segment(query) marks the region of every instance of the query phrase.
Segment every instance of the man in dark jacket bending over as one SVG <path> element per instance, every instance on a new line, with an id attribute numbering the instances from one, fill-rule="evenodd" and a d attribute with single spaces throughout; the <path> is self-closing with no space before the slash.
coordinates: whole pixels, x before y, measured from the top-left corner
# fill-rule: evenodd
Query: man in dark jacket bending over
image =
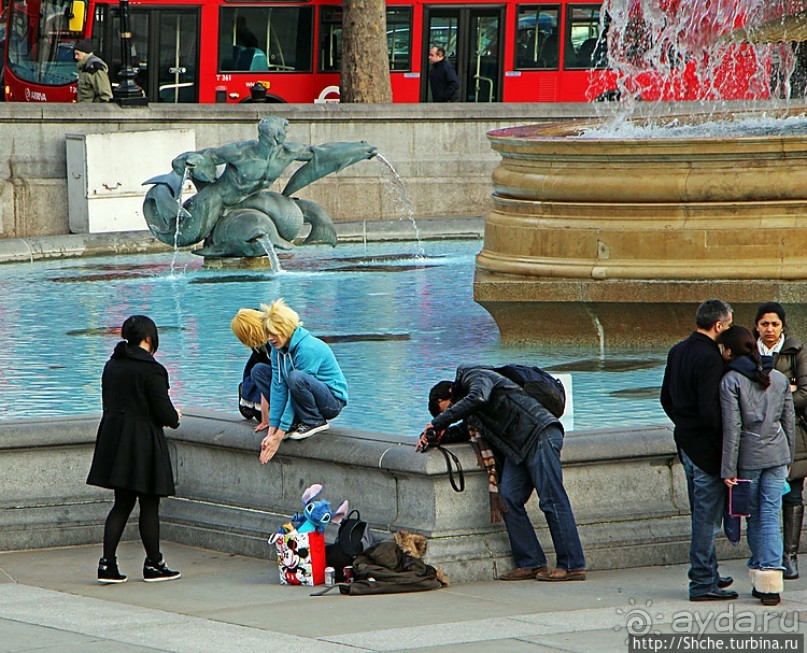
<path id="1" fill-rule="evenodd" d="M 585 560 L 570 502 L 563 486 L 560 456 L 564 434 L 562 425 L 540 402 L 525 394 L 520 386 L 490 369 L 482 367 L 459 367 L 454 382 L 440 382 L 436 387 L 450 389 L 450 398 L 437 400 L 439 413 L 426 428 L 444 431 L 453 423 L 475 416 L 481 424 L 486 440 L 504 460 L 499 487 L 499 494 L 505 506 L 504 519 L 517 568 L 499 579 L 554 581 L 585 580 Z M 539 543 L 525 506 L 534 489 L 538 493 L 540 507 L 546 518 L 557 557 L 557 568 L 551 571 L 547 567 L 546 556 Z"/>

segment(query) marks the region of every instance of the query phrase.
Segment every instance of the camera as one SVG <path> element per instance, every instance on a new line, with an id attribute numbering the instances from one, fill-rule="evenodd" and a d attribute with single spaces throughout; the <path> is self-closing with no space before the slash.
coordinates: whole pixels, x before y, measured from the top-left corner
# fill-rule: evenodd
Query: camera
<path id="1" fill-rule="evenodd" d="M 427 451 L 429 448 L 439 446 L 442 434 L 432 427 L 425 430 L 421 436 L 425 438 L 426 442 L 417 446 L 416 451 L 421 453 Z"/>

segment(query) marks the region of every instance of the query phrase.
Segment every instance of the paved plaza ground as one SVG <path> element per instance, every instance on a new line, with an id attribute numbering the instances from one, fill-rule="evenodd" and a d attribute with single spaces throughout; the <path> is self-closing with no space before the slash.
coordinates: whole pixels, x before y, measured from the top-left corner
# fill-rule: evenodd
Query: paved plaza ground
<path id="1" fill-rule="evenodd" d="M 181 570 L 184 576 L 175 582 L 146 584 L 139 578 L 143 555 L 139 543 L 127 541 L 119 549 L 119 562 L 131 579 L 124 585 L 99 586 L 94 577 L 100 546 L 88 546 L 0 553 L 0 652 L 125 653 L 164 651 L 209 653 L 274 651 L 319 652 L 409 651 L 451 653 L 627 652 L 628 630 L 680 634 L 753 632 L 760 634 L 807 632 L 807 578 L 787 583 L 783 602 L 776 608 L 765 608 L 751 596 L 743 560 L 722 563 L 721 573 L 733 575 L 740 599 L 730 602 L 693 604 L 686 600 L 686 565 L 591 572 L 586 582 L 546 584 L 533 581 L 460 584 L 432 592 L 362 597 L 331 595 L 311 597 L 312 588 L 280 586 L 276 569 L 268 561 L 165 543 L 164 551 L 168 564 Z"/>
<path id="2" fill-rule="evenodd" d="M 352 598 L 335 594 L 312 598 L 312 588 L 280 586 L 277 568 L 268 561 L 167 543 L 162 547 L 170 567 L 180 569 L 184 576 L 176 582 L 146 584 L 140 579 L 143 551 L 138 542 L 125 542 L 119 549 L 120 568 L 131 577 L 126 585 L 101 586 L 94 580 L 100 545 L 0 553 L 0 653 L 139 653 L 169 651 L 178 653 L 329 652 L 513 653 L 544 652 L 593 653 L 628 652 L 628 634 L 649 632 L 684 636 L 704 634 L 752 634 L 756 637 L 807 632 L 807 578 L 787 583 L 781 606 L 766 608 L 751 596 L 744 560 L 733 560 L 722 563 L 720 572 L 734 576 L 739 600 L 719 603 L 690 603 L 687 599 L 687 565 L 590 572 L 588 581 L 571 583 L 485 582 L 453 585 L 438 591 Z M 105 247 L 124 247 L 103 237 L 67 236 L 34 243 L 18 240 L 0 241 L 0 260 L 33 260 L 42 252 L 96 253 Z M 482 222 L 476 219 L 461 229 L 464 235 L 478 235 Z M 765 640 L 745 640 L 744 650 L 763 650 Z M 441 224 L 434 220 L 423 229 L 437 231 Z M 695 649 L 691 647 L 678 650 L 714 652 L 715 647 Z M 357 239 L 364 232 L 354 225 L 352 236 Z M 137 245 L 143 236 L 131 237 Z"/>

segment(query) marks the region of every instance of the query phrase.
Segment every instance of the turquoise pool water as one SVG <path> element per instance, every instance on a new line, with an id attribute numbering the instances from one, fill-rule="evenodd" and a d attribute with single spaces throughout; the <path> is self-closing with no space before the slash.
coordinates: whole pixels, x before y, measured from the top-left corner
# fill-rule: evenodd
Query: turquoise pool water
<path id="1" fill-rule="evenodd" d="M 234 337 L 228 325 L 236 310 L 284 297 L 315 335 L 328 338 L 350 384 L 350 403 L 334 425 L 416 436 L 428 418 L 425 396 L 433 382 L 452 377 L 457 364 L 467 362 L 494 364 L 521 361 L 571 375 L 573 391 L 573 426 L 580 429 L 667 422 L 657 400 L 665 353 L 627 354 L 612 351 L 604 359 L 593 353 L 534 347 L 502 347 L 492 318 L 472 300 L 473 259 L 481 246 L 479 241 L 424 242 L 425 257 L 416 257 L 417 243 L 301 247 L 280 259 L 285 270 L 278 276 L 263 270 L 206 270 L 200 258 L 188 253 L 178 254 L 172 275 L 172 252 L 0 265 L 0 332 L 0 418 L 65 415 L 100 410 L 100 373 L 118 338 L 119 326 L 128 314 L 150 314 L 161 329 L 159 359 L 169 370 L 174 401 L 179 408 L 201 407 L 237 413 L 237 388 L 248 352 Z"/>

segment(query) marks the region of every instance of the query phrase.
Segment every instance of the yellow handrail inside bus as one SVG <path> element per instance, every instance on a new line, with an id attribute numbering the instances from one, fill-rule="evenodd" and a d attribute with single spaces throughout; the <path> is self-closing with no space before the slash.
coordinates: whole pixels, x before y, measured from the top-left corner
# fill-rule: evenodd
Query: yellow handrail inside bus
<path id="1" fill-rule="evenodd" d="M 70 16 L 68 25 L 68 29 L 73 32 L 83 32 L 86 19 L 86 0 L 72 0 L 70 7 Z"/>

